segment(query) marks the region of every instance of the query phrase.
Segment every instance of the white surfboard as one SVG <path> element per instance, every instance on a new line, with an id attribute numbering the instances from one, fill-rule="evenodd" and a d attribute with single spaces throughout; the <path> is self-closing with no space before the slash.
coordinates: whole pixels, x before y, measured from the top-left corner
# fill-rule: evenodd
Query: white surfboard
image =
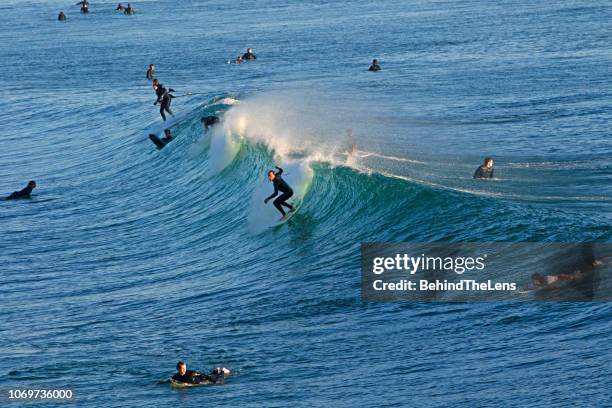
<path id="1" fill-rule="evenodd" d="M 286 222 L 293 217 L 294 213 L 295 215 L 299 209 L 299 207 L 294 205 L 295 211 L 291 212 L 287 211 L 288 210 L 286 207 L 284 208 L 287 212 L 286 211 L 286 216 L 284 217 L 279 218 L 276 222 L 271 225 L 271 227 L 275 227 L 281 225 Z"/>

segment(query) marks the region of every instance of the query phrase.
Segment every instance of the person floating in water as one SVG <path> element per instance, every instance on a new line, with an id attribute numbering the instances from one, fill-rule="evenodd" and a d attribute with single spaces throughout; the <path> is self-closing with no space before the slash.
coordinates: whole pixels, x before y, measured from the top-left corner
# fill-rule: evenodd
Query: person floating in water
<path id="1" fill-rule="evenodd" d="M 268 173 L 268 178 L 274 185 L 274 193 L 264 200 L 264 204 L 267 204 L 269 200 L 277 196 L 279 191 L 283 193 L 274 200 L 273 204 L 282 215 L 282 220 L 286 219 L 287 215 L 282 206 L 288 207 L 290 212 L 294 212 L 295 208 L 290 204 L 285 202 L 294 195 L 293 190 L 281 176 L 283 172 L 282 168 L 275 166 L 279 171 L 275 173 L 272 169 Z"/>
<path id="2" fill-rule="evenodd" d="M 21 199 L 30 199 L 32 191 L 37 185 L 35 181 L 31 180 L 32 181 L 29 181 L 26 187 L 19 191 L 16 191 L 11 194 L 7 197 L 4 199 L 6 200 Z"/>
<path id="3" fill-rule="evenodd" d="M 121 4 L 123 3 L 119 3 L 116 9 L 116 11 L 122 11 L 122 13 L 125 9 L 125 7 Z"/>
<path id="4" fill-rule="evenodd" d="M 220 120 L 218 116 L 206 116 L 201 118 L 201 122 L 205 129 L 206 130 L 218 123 L 219 123 Z"/>
<path id="5" fill-rule="evenodd" d="M 176 365 L 177 371 L 171 378 L 172 381 L 185 384 L 217 384 L 222 383 L 224 378 L 230 374 L 230 370 L 224 367 L 218 367 L 212 370 L 209 374 L 205 374 L 191 370 L 187 370 L 186 362 L 180 361 Z"/>
<path id="6" fill-rule="evenodd" d="M 58 17 L 58 21 L 66 21 L 66 17 L 63 11 L 60 11 Z"/>
<path id="7" fill-rule="evenodd" d="M 157 79 L 153 79 L 153 87 L 157 95 L 157 99 L 154 105 L 160 104 L 160 114 L 163 120 L 166 121 L 166 117 L 164 112 L 168 112 L 174 118 L 174 113 L 170 109 L 171 101 L 174 96 L 170 94 L 175 91 L 171 87 L 167 90 Z"/>
<path id="8" fill-rule="evenodd" d="M 255 54 L 253 52 L 252 48 L 247 48 L 246 54 L 245 52 L 242 56 L 243 61 L 244 60 L 255 60 L 256 58 Z"/>
<path id="9" fill-rule="evenodd" d="M 381 70 L 381 68 L 377 59 L 373 59 L 372 63 L 368 70 L 369 71 L 376 72 Z"/>
<path id="10" fill-rule="evenodd" d="M 124 14 L 126 15 L 130 15 L 134 14 L 135 10 L 134 9 L 131 5 L 132 4 L 128 3 L 126 9 L 125 7 Z"/>
<path id="11" fill-rule="evenodd" d="M 231 64 L 233 63 L 238 64 L 242 64 L 244 61 L 242 55 L 240 55 L 235 59 L 237 60 L 233 61 L 230 59 L 228 59 L 227 64 Z"/>
<path id="12" fill-rule="evenodd" d="M 150 64 L 146 74 L 146 78 L 149 80 L 153 81 L 155 78 L 155 69 L 154 64 Z"/>
<path id="13" fill-rule="evenodd" d="M 493 160 L 491 157 L 486 157 L 484 160 L 484 164 L 478 167 L 473 176 L 474 179 L 492 178 L 494 177 Z"/>
<path id="14" fill-rule="evenodd" d="M 568 273 L 562 273 L 551 275 L 542 275 L 538 273 L 534 273 L 531 278 L 532 282 L 534 288 L 541 288 L 553 286 L 556 286 L 562 282 L 568 282 L 580 280 L 595 269 L 603 264 L 600 260 L 594 260 L 587 266 Z"/>

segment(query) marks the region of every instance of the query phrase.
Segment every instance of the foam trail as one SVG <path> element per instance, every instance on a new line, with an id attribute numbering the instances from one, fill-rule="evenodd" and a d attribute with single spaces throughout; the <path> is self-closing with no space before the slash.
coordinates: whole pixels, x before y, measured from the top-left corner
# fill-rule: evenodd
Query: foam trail
<path id="1" fill-rule="evenodd" d="M 255 189 L 251 198 L 248 215 L 248 220 L 249 230 L 253 233 L 259 233 L 268 228 L 278 225 L 281 215 L 270 200 L 268 204 L 264 204 L 264 199 L 273 193 L 273 187 L 266 177 Z M 313 176 L 313 172 L 307 161 L 299 161 L 289 162 L 280 164 L 284 171 L 282 176 L 293 189 L 295 194 L 287 201 L 296 207 L 301 205 L 312 181 Z"/>

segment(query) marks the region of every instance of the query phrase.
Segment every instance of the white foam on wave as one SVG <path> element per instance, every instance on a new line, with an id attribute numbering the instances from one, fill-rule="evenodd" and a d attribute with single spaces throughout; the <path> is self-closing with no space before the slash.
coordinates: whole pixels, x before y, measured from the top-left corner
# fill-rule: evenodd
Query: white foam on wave
<path id="1" fill-rule="evenodd" d="M 266 205 L 263 200 L 274 192 L 272 183 L 268 181 L 267 175 L 262 175 L 262 180 L 255 189 L 250 200 L 248 215 L 248 222 L 249 228 L 252 233 L 258 233 L 272 226 L 278 225 L 281 214 L 273 205 L 273 198 Z M 284 169 L 282 177 L 292 188 L 295 194 L 287 201 L 295 207 L 299 207 L 302 203 L 312 181 L 313 175 L 312 170 L 307 161 L 292 161 L 278 164 Z"/>

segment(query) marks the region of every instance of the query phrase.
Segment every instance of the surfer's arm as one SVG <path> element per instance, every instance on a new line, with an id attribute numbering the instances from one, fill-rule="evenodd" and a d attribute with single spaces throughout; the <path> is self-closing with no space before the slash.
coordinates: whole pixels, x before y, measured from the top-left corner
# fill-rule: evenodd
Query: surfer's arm
<path id="1" fill-rule="evenodd" d="M 277 171 L 276 176 L 279 176 L 283 174 L 283 169 L 278 166 L 275 166 L 276 169 L 278 169 L 278 173 Z"/>
<path id="2" fill-rule="evenodd" d="M 271 199 L 278 195 L 278 188 L 275 183 L 274 187 L 274 191 L 273 194 L 266 198 L 264 201 L 266 203 Z"/>

